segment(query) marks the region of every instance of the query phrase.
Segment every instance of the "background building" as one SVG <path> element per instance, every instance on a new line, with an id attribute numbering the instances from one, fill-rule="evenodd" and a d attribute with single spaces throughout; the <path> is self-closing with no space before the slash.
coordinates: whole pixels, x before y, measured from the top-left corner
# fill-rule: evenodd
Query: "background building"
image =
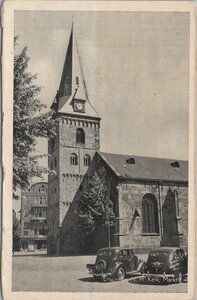
<path id="1" fill-rule="evenodd" d="M 47 232 L 47 211 L 48 195 L 47 197 L 48 189 L 48 184 L 45 182 L 40 182 L 31 186 L 30 191 L 22 191 L 21 196 L 21 245 L 24 250 L 29 244 L 33 244 L 36 249 L 41 249 L 46 248 Z"/>

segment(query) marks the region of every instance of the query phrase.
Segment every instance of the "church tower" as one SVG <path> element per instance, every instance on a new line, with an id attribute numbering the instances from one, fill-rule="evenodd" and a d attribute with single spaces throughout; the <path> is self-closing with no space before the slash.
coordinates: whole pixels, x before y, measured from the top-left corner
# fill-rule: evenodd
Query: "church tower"
<path id="1" fill-rule="evenodd" d="M 60 245 L 63 238 L 61 235 L 61 227 L 68 212 L 70 206 L 82 180 L 94 155 L 96 150 L 99 150 L 100 144 L 99 132 L 100 124 L 100 119 L 89 100 L 83 71 L 79 54 L 76 37 L 72 26 L 68 44 L 66 56 L 64 64 L 59 88 L 54 101 L 51 107 L 55 112 L 57 122 L 56 135 L 48 144 L 48 166 L 51 171 L 48 177 L 48 254 L 61 254 L 61 249 Z"/>

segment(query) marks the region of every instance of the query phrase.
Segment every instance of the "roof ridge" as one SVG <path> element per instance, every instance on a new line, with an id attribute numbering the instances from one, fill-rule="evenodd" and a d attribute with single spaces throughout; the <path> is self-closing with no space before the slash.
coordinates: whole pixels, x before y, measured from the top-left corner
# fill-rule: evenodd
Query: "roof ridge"
<path id="1" fill-rule="evenodd" d="M 161 157 L 145 156 L 137 155 L 133 154 L 135 155 L 131 154 L 125 154 L 115 153 L 109 152 L 97 151 L 100 153 L 104 155 L 106 154 L 109 155 L 115 155 L 120 156 L 141 158 L 148 158 L 153 159 L 164 160 L 171 161 L 188 162 L 188 160 L 179 159 L 175 158 L 165 158 Z"/>

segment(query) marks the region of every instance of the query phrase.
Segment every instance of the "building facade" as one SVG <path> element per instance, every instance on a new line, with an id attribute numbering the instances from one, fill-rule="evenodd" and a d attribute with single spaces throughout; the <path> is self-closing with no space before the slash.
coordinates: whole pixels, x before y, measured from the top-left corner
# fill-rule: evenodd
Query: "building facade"
<path id="1" fill-rule="evenodd" d="M 72 28 L 59 89 L 51 108 L 56 112 L 57 127 L 55 139 L 49 141 L 48 149 L 49 157 L 49 168 L 54 171 L 49 175 L 48 182 L 49 186 L 48 203 L 48 238 L 47 247 L 49 254 L 76 254 L 95 253 L 98 249 L 109 245 L 116 246 L 130 246 L 136 248 L 150 248 L 154 246 L 179 246 L 187 247 L 188 217 L 188 163 L 184 161 L 113 154 L 99 152 L 100 148 L 99 136 L 100 120 L 88 97 L 85 81 L 76 42 L 74 38 Z M 109 197 L 112 201 L 115 218 L 113 225 L 108 228 L 101 226 L 95 229 L 90 241 L 80 226 L 77 211 L 80 200 L 89 188 L 90 180 L 96 171 L 99 175 L 101 171 L 105 173 L 105 182 Z"/>
<path id="2" fill-rule="evenodd" d="M 24 250 L 30 245 L 34 245 L 35 249 L 46 249 L 47 241 L 47 214 L 48 192 L 48 184 L 45 182 L 40 182 L 31 186 L 31 188 L 27 191 L 22 191 L 21 196 L 21 221 L 20 219 L 21 227 L 21 245 Z"/>

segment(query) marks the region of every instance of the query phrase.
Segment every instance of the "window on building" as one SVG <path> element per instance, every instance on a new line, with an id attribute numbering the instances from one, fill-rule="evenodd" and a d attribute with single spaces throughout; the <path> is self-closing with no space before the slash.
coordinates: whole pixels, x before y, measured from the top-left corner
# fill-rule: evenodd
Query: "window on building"
<path id="1" fill-rule="evenodd" d="M 28 235 L 28 231 L 26 229 L 24 232 L 24 235 Z"/>
<path id="2" fill-rule="evenodd" d="M 34 229 L 34 235 L 37 235 L 37 229 Z"/>
<path id="3" fill-rule="evenodd" d="M 178 193 L 176 190 L 174 191 L 175 203 L 176 217 L 179 218 L 180 218 L 180 214 L 179 201 Z"/>
<path id="4" fill-rule="evenodd" d="M 83 129 L 81 128 L 77 128 L 76 135 L 76 143 L 86 144 L 85 143 L 85 133 Z"/>
<path id="5" fill-rule="evenodd" d="M 42 212 L 40 210 L 39 215 L 39 217 L 42 217 Z"/>
<path id="6" fill-rule="evenodd" d="M 153 194 L 147 194 L 143 196 L 142 203 L 142 229 L 143 233 L 152 234 L 159 233 L 158 214 L 158 209 L 157 200 Z"/>
<path id="7" fill-rule="evenodd" d="M 53 163 L 51 159 L 51 171 L 53 168 Z"/>
<path id="8" fill-rule="evenodd" d="M 73 152 L 70 156 L 70 164 L 73 165 L 78 165 L 78 156 L 74 153 Z"/>
<path id="9" fill-rule="evenodd" d="M 91 157 L 87 154 L 85 154 L 84 157 L 84 164 L 85 166 L 89 166 L 91 161 Z"/>
<path id="10" fill-rule="evenodd" d="M 57 166 L 57 160 L 55 156 L 54 165 L 55 163 L 55 169 Z"/>

